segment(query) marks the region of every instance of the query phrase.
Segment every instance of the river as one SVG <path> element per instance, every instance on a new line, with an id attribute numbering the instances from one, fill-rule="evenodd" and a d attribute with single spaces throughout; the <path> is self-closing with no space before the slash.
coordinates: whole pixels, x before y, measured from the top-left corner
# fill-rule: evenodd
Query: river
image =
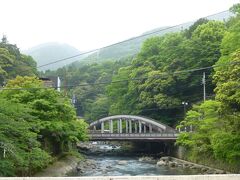
<path id="1" fill-rule="evenodd" d="M 88 168 L 83 171 L 76 171 L 69 174 L 69 176 L 129 176 L 149 175 L 147 176 L 156 175 L 183 175 L 198 174 L 200 173 L 193 169 L 186 169 L 179 167 L 171 168 L 167 166 L 158 166 L 156 165 L 156 161 L 139 161 L 140 156 L 136 156 L 116 155 L 108 154 L 107 152 L 112 149 L 112 147 L 107 145 L 99 145 L 98 149 L 104 150 L 103 154 L 96 155 L 92 154 L 87 156 L 86 158 L 90 161 L 94 162 L 95 166 L 94 168 Z"/>

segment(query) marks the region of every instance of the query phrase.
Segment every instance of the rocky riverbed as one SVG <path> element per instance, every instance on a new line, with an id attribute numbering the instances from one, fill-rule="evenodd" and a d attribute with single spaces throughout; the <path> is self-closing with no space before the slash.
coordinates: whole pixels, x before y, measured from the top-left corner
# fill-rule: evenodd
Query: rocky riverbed
<path id="1" fill-rule="evenodd" d="M 112 144 L 108 143 L 108 144 L 95 143 L 91 144 L 87 143 L 79 144 L 80 151 L 86 154 L 87 159 L 85 164 L 79 164 L 75 172 L 71 175 L 81 176 L 96 175 L 140 175 L 149 174 L 153 175 L 176 174 L 225 174 L 226 172 L 222 170 L 216 169 L 201 165 L 189 162 L 179 159 L 172 157 L 163 157 L 159 158 L 159 154 L 151 156 L 147 155 L 135 154 L 130 151 L 122 151 L 121 147 L 120 145 Z"/>
<path id="2" fill-rule="evenodd" d="M 226 172 L 221 170 L 215 169 L 201 165 L 189 162 L 179 159 L 171 157 L 159 157 L 159 154 L 151 156 L 148 154 L 145 155 L 141 154 L 135 154 L 129 151 L 121 151 L 121 146 L 116 144 L 99 144 L 82 143 L 79 147 L 80 154 L 86 154 L 80 159 L 72 156 L 68 156 L 56 162 L 50 166 L 42 172 L 36 174 L 35 176 L 125 176 L 129 175 L 133 176 L 138 175 L 176 175 L 209 174 L 225 174 Z"/>
<path id="3" fill-rule="evenodd" d="M 173 168 L 193 169 L 197 170 L 199 173 L 200 174 L 226 174 L 227 172 L 222 170 L 211 168 L 206 166 L 193 163 L 179 159 L 172 157 L 161 157 L 159 161 L 157 161 L 157 166 L 167 166 Z"/>
<path id="4" fill-rule="evenodd" d="M 157 160 L 149 158 L 143 157 L 138 158 L 140 157 L 113 156 L 109 156 L 105 155 L 107 156 L 88 156 L 89 159 L 91 163 L 90 162 L 90 167 L 80 165 L 76 170 L 69 174 L 67 175 L 72 176 L 139 176 L 143 175 L 147 176 L 162 175 L 182 175 L 199 174 L 199 172 L 195 169 L 174 168 L 167 166 L 157 166 L 156 164 Z"/>
<path id="5" fill-rule="evenodd" d="M 184 175 L 191 174 L 199 174 L 198 170 L 192 169 L 175 168 L 168 166 L 156 166 L 159 159 L 158 156 L 149 156 L 138 153 L 136 154 L 130 151 L 129 152 L 129 148 L 122 149 L 121 144 L 113 144 L 109 143 L 105 144 L 99 143 L 91 143 L 93 144 L 86 143 L 82 143 L 78 145 L 78 147 L 80 152 L 86 155 L 86 160 L 80 162 L 77 166 L 75 170 L 68 174 L 70 176 L 125 176 L 129 175 L 133 176 L 138 175 L 169 175 L 186 174 Z"/>

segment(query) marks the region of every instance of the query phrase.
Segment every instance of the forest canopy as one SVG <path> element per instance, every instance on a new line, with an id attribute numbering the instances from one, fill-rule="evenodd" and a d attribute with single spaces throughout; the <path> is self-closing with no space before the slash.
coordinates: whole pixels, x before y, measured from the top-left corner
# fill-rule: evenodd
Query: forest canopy
<path id="1" fill-rule="evenodd" d="M 240 130 L 239 132 L 240 124 L 240 91 L 239 87 L 240 83 L 240 45 L 238 40 L 240 36 L 240 9 L 240 5 L 236 5 L 232 9 L 237 15 L 227 22 L 227 28 L 220 46 L 221 57 L 219 59 L 216 63 L 213 74 L 213 82 L 216 86 L 214 90 L 215 94 L 215 99 L 206 101 L 194 106 L 192 110 L 188 111 L 187 115 L 184 120 L 180 123 L 179 128 L 192 126 L 195 130 L 192 132 L 188 132 L 182 133 L 178 139 L 177 143 L 187 148 L 189 153 L 190 159 L 201 162 L 204 159 L 209 159 L 216 162 L 220 165 L 219 167 L 223 168 L 239 173 L 240 151 Z"/>
<path id="2" fill-rule="evenodd" d="M 68 92 L 70 96 L 77 96 L 77 102 L 75 106 L 78 110 L 78 115 L 83 117 L 90 122 L 106 116 L 120 114 L 132 114 L 150 117 L 174 127 L 182 129 L 193 129 L 193 132 L 183 132 L 177 140 L 177 144 L 185 147 L 191 160 L 199 162 L 204 159 L 210 161 L 205 163 L 210 163 L 219 164 L 220 168 L 226 168 L 220 166 L 225 165 L 236 172 L 240 161 L 240 136 L 239 132 L 240 124 L 240 94 L 239 90 L 240 80 L 239 62 L 240 58 L 240 19 L 239 3 L 230 9 L 235 15 L 225 22 L 205 19 L 200 19 L 187 29 L 179 32 L 170 33 L 160 36 L 151 37 L 144 42 L 139 53 L 134 57 L 130 57 L 120 61 L 112 62 L 113 61 L 83 65 L 78 63 L 53 71 L 46 72 L 47 75 L 60 75 L 61 79 L 69 85 L 75 85 Z M 204 82 L 206 89 L 206 95 L 204 98 L 203 87 Z M 205 79 L 203 79 L 203 73 L 205 73 Z"/>
<path id="3" fill-rule="evenodd" d="M 0 44 L 0 84 L 2 87 L 0 91 L 0 172 L 0 176 L 30 176 L 48 166 L 54 159 L 54 158 L 72 150 L 75 146 L 76 142 L 83 141 L 88 139 L 87 130 L 87 125 L 84 121 L 77 118 L 75 110 L 71 103 L 70 99 L 59 92 L 52 88 L 45 88 L 44 84 L 37 76 L 36 63 L 31 57 L 20 53 L 18 48 L 14 45 L 8 43 L 5 36 Z"/>
<path id="4" fill-rule="evenodd" d="M 220 48 L 222 40 L 227 29 L 226 25 L 223 22 L 211 20 L 201 19 L 192 25 L 189 29 L 179 32 L 149 38 L 144 42 L 140 52 L 134 57 L 130 57 L 117 62 L 109 61 L 101 63 L 86 64 L 74 63 L 71 65 L 61 68 L 56 71 L 47 71 L 44 75 L 59 75 L 65 85 L 70 86 L 68 93 L 72 96 L 76 97 L 77 101 L 75 105 L 78 111 L 78 115 L 83 117 L 89 121 L 93 121 L 105 116 L 120 114 L 130 114 L 147 116 L 166 123 L 173 126 L 184 116 L 184 112 L 182 104 L 183 101 L 190 102 L 188 108 L 194 103 L 202 101 L 203 97 L 202 88 L 202 77 L 203 71 L 198 71 L 175 74 L 171 74 L 174 72 L 211 66 L 215 64 L 221 56 Z M 213 70 L 206 68 L 207 90 L 208 96 L 214 95 L 213 89 L 215 85 L 212 81 Z M 82 84 L 85 86 L 77 86 Z"/>
<path id="5" fill-rule="evenodd" d="M 224 22 L 214 20 L 200 19 L 187 29 L 176 32 L 148 38 L 143 44 L 140 50 L 135 56 L 131 56 L 115 61 L 110 60 L 97 63 L 88 63 L 76 62 L 55 71 L 38 72 L 35 62 L 32 57 L 22 54 L 16 45 L 9 44 L 5 36 L 0 43 L 0 170 L 0 176 L 30 176 L 49 165 L 55 158 L 74 149 L 77 142 L 87 140 L 88 125 L 84 120 L 91 122 L 103 117 L 120 114 L 147 116 L 181 130 L 189 130 L 180 133 L 176 144 L 185 147 L 187 158 L 193 161 L 216 166 L 239 173 L 240 151 L 240 51 L 240 3 L 230 9 L 235 15 Z M 38 76 L 59 76 L 62 81 L 61 93 L 52 88 L 46 88 Z M 206 95 L 204 98 L 203 83 L 206 88 Z"/>

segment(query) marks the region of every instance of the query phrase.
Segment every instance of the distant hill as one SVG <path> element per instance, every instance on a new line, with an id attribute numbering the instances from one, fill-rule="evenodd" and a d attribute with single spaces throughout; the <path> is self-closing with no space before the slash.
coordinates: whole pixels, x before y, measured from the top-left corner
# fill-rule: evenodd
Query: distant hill
<path id="1" fill-rule="evenodd" d="M 23 51 L 23 53 L 31 56 L 37 61 L 37 65 L 39 66 L 61 59 L 68 57 L 73 56 L 80 53 L 81 52 L 77 49 L 67 44 L 64 44 L 52 42 L 50 43 L 46 43 L 36 46 L 25 51 Z M 70 60 L 57 63 L 44 67 L 40 68 L 40 70 L 48 70 L 46 69 L 54 70 L 67 64 L 80 60 L 81 59 L 77 57 L 77 58 L 70 59 Z"/>
<path id="2" fill-rule="evenodd" d="M 170 27 L 162 27 L 154 29 L 150 31 L 148 31 L 142 34 L 142 37 L 138 38 L 132 38 L 128 40 L 130 41 L 125 42 L 109 47 L 105 48 L 98 52 L 92 54 L 82 60 L 88 63 L 95 62 L 97 62 L 109 60 L 120 60 L 126 57 L 133 56 L 138 53 L 141 47 L 143 42 L 147 39 L 154 36 L 160 36 L 169 33 L 174 32 L 178 32 L 182 30 L 184 30 L 190 27 L 194 22 L 190 22 L 178 26 Z M 233 14 L 228 11 L 222 13 L 208 17 L 207 19 L 212 20 L 218 20 L 223 21 L 229 19 L 232 15 Z"/>
<path id="3" fill-rule="evenodd" d="M 105 61 L 113 60 L 114 61 L 123 59 L 127 57 L 135 56 L 139 52 L 143 42 L 148 38 L 155 36 L 160 36 L 172 32 L 178 32 L 186 29 L 190 27 L 194 22 L 190 22 L 178 26 L 170 27 L 162 27 L 151 30 L 151 31 L 144 32 L 140 38 L 134 37 L 130 39 L 125 42 L 108 47 L 100 50 L 99 52 L 93 53 L 87 56 L 83 56 L 71 59 L 41 68 L 40 70 L 45 70 L 49 69 L 51 70 L 55 70 L 60 67 L 70 64 L 76 61 L 75 65 L 81 65 L 87 63 L 91 63 Z M 53 43 L 45 43 L 47 44 L 42 44 L 23 52 L 24 53 L 32 56 L 37 62 L 38 66 L 52 62 L 61 59 L 79 54 L 80 52 L 79 50 L 67 44 Z M 207 19 L 214 20 L 218 20 L 223 21 L 229 19 L 233 14 L 228 11 L 222 13 L 208 17 Z"/>
<path id="4" fill-rule="evenodd" d="M 118 44 L 105 48 L 98 52 L 92 54 L 81 61 L 84 61 L 89 63 L 92 62 L 97 62 L 109 60 L 120 60 L 126 57 L 133 56 L 137 54 L 139 52 L 143 42 L 147 39 L 154 36 L 159 36 L 172 32 L 178 32 L 182 30 L 186 29 L 193 23 L 186 23 L 186 24 L 172 28 L 166 27 L 162 27 L 143 33 L 141 37 L 134 37 L 125 42 Z"/>

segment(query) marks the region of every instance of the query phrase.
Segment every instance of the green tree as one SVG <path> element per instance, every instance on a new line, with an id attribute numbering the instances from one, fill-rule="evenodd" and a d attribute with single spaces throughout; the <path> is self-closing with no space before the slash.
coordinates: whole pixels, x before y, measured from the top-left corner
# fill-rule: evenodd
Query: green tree
<path id="1" fill-rule="evenodd" d="M 0 48 L 0 85 L 2 86 L 4 84 L 8 77 L 8 69 L 11 69 L 13 65 L 14 61 L 14 56 L 10 54 L 8 50 L 4 48 Z"/>
<path id="2" fill-rule="evenodd" d="M 24 55 L 20 53 L 20 52 L 16 45 L 9 44 L 6 39 L 7 38 L 3 38 L 2 42 L 0 42 L 0 86 L 2 86 L 10 79 L 14 78 L 18 75 L 25 75 L 32 76 L 37 74 L 36 66 L 36 62 L 29 56 Z"/>
<path id="3" fill-rule="evenodd" d="M 214 165 L 221 166 L 221 164 L 226 165 L 224 168 L 239 173 L 240 151 L 240 135 L 239 131 L 240 125 L 240 93 L 239 89 L 240 79 L 240 70 L 239 66 L 240 60 L 240 45 L 236 40 L 239 36 L 239 29 L 240 25 L 238 20 L 240 15 L 238 14 L 227 22 L 228 27 L 220 47 L 221 52 L 221 56 L 216 65 L 218 65 L 214 68 L 215 72 L 213 76 L 214 83 L 216 83 L 215 91 L 216 95 L 215 100 L 211 101 L 207 101 L 198 106 L 195 106 L 192 110 L 188 112 L 186 118 L 180 123 L 179 128 L 193 126 L 195 131 L 182 133 L 178 138 L 177 143 L 187 148 L 193 159 L 202 161 L 204 159 L 212 160 L 214 162 L 218 162 Z M 236 9 L 239 6 L 235 6 Z"/>
<path id="4" fill-rule="evenodd" d="M 109 114 L 113 115 L 120 114 L 126 114 L 131 113 L 131 101 L 133 101 L 134 97 L 129 98 L 127 93 L 128 91 L 128 81 L 123 81 L 124 80 L 128 80 L 130 71 L 129 67 L 123 67 L 119 69 L 117 74 L 112 77 L 112 81 L 116 82 L 118 81 L 122 81 L 124 82 L 118 83 L 113 83 L 107 86 L 106 89 L 107 95 L 109 99 L 109 104 L 111 105 L 109 108 Z"/>
<path id="5" fill-rule="evenodd" d="M 48 88 L 44 88 L 43 83 L 35 77 L 21 77 L 19 76 L 15 79 L 9 81 L 6 87 L 9 90 L 5 90 L 2 94 L 3 97 L 10 100 L 10 101 L 24 104 L 31 109 L 31 115 L 38 119 L 34 123 L 39 126 L 39 135 L 41 135 L 41 142 L 44 148 L 53 153 L 58 154 L 68 150 L 71 143 L 74 143 L 80 140 L 85 140 L 87 137 L 87 125 L 82 121 L 77 121 L 75 111 L 69 100 L 63 96 L 57 91 L 53 89 Z M 23 88 L 19 90 L 10 90 L 12 88 Z M 79 129 L 80 125 L 84 127 Z M 50 144 L 50 146 L 47 145 Z"/>
<path id="6" fill-rule="evenodd" d="M 185 73 L 171 74 L 183 70 L 211 66 L 220 58 L 220 47 L 222 39 L 226 29 L 224 23 L 216 21 L 199 20 L 198 22 L 187 31 L 178 33 L 170 33 L 160 37 L 153 37 L 146 40 L 143 45 L 140 52 L 134 60 L 129 68 L 129 76 L 127 77 L 135 80 L 128 83 L 127 92 L 121 90 L 124 88 L 111 88 L 108 94 L 113 97 L 110 93 L 114 92 L 115 98 L 114 103 L 110 107 L 119 110 L 130 109 L 131 113 L 152 117 L 152 118 L 161 120 L 170 125 L 174 125 L 182 114 L 182 117 L 184 115 L 181 103 L 182 101 L 186 101 L 192 103 L 200 101 L 202 98 L 202 90 L 199 88 L 201 85 L 202 72 Z M 214 85 L 210 82 L 207 88 L 207 93 L 213 93 Z M 207 73 L 207 79 L 211 79 L 211 71 Z M 123 91 L 124 96 L 121 96 Z M 132 97 L 130 98 L 123 98 L 125 97 Z M 120 95 L 119 99 L 116 98 Z M 112 85 L 113 87 L 118 85 Z"/>
<path id="7" fill-rule="evenodd" d="M 212 157 L 213 155 L 213 148 L 211 143 L 212 139 L 212 138 L 215 134 L 217 129 L 221 128 L 221 124 L 219 124 L 219 116 L 220 118 L 219 110 L 221 103 L 216 101 L 210 100 L 209 101 L 205 101 L 205 102 L 198 106 L 194 106 L 192 110 L 188 111 L 185 119 L 180 124 L 178 127 L 184 131 L 185 127 L 189 129 L 190 127 L 193 128 L 193 132 L 182 132 L 177 140 L 177 144 L 180 145 L 185 146 L 191 152 L 190 155 L 190 159 L 196 161 L 202 159 L 207 159 Z"/>
<path id="8" fill-rule="evenodd" d="M 35 118 L 30 114 L 31 110 L 29 108 L 22 104 L 10 102 L 9 100 L 6 100 L 1 97 L 0 100 L 1 105 L 0 110 L 0 176 L 28 176 L 34 173 L 47 166 L 51 160 L 51 158 L 49 154 L 40 148 L 41 144 L 39 143 L 38 138 L 37 130 L 33 131 L 33 127 L 36 125 L 32 122 Z"/>

